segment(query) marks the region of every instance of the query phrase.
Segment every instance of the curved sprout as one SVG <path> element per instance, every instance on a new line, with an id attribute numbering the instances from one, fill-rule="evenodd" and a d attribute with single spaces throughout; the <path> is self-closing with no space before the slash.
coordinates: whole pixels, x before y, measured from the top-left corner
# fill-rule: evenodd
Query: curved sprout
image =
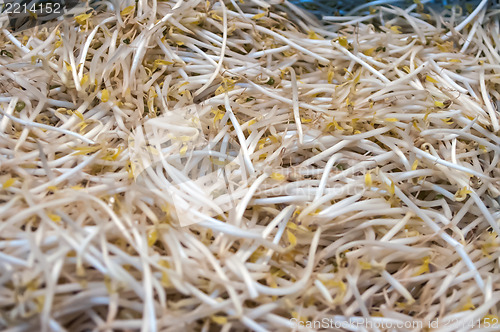
<path id="1" fill-rule="evenodd" d="M 464 8 L 456 6 L 438 10 L 422 1 L 401 9 L 391 6 L 395 1 L 373 1 L 355 9 L 346 17 L 325 19 L 323 26 L 312 16 L 285 1 L 140 1 L 99 2 L 109 11 L 78 9 L 76 17 L 16 33 L 0 30 L 0 266 L 0 330 L 48 330 L 125 329 L 150 331 L 191 330 L 231 330 L 282 331 L 297 327 L 297 322 L 325 319 L 340 323 L 367 321 L 393 324 L 410 321 L 426 326 L 433 321 L 494 322 L 498 317 L 498 290 L 500 163 L 498 108 L 500 67 L 497 7 Z"/>

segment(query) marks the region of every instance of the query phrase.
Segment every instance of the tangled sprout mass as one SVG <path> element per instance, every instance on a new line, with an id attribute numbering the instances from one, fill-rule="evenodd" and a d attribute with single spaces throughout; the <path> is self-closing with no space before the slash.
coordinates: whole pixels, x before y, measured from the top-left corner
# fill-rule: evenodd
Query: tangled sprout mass
<path id="1" fill-rule="evenodd" d="M 392 324 L 404 322 L 422 323 L 400 331 L 423 331 L 430 322 L 460 322 L 433 327 L 440 331 L 467 331 L 498 322 L 500 294 L 499 248 L 500 145 L 498 111 L 500 96 L 500 8 L 483 1 L 475 8 L 454 6 L 438 11 L 418 1 L 401 9 L 378 1 L 378 6 L 363 5 L 342 16 L 325 17 L 322 23 L 288 1 L 234 0 L 209 1 L 189 0 L 168 1 L 106 2 L 79 7 L 75 16 L 20 32 L 1 29 L 0 78 L 0 329 L 8 331 L 193 331 L 244 330 L 267 331 L 307 330 L 307 322 L 327 319 L 335 322 L 364 321 Z M 363 325 L 346 329 L 365 331 Z"/>

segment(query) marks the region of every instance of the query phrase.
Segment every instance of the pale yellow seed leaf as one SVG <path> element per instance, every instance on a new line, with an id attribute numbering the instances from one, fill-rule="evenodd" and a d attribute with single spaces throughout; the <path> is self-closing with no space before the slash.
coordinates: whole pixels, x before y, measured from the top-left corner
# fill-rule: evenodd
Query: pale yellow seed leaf
<path id="1" fill-rule="evenodd" d="M 419 161 L 418 160 L 417 158 L 413 163 L 412 166 L 411 170 L 412 168 L 412 170 L 416 170 L 418 166 Z"/>
<path id="2" fill-rule="evenodd" d="M 216 12 L 212 12 L 211 15 L 212 18 L 219 21 L 223 21 L 223 18 L 215 13 Z"/>
<path id="3" fill-rule="evenodd" d="M 452 41 L 448 41 L 441 44 L 438 43 L 436 44 L 438 48 L 441 52 L 452 52 L 454 49 L 453 43 Z"/>
<path id="4" fill-rule="evenodd" d="M 391 179 L 391 183 L 389 189 L 390 194 L 393 195 L 395 194 L 395 184 Z"/>
<path id="5" fill-rule="evenodd" d="M 371 56 L 376 49 L 377 48 L 372 48 L 368 49 L 364 51 L 363 50 L 363 54 L 368 55 L 366 56 Z"/>
<path id="6" fill-rule="evenodd" d="M 419 268 L 413 275 L 413 276 L 417 276 L 428 272 L 430 271 L 429 266 L 430 261 L 430 257 L 426 257 L 423 259 L 423 263 Z"/>
<path id="7" fill-rule="evenodd" d="M 287 230 L 287 236 L 289 243 L 293 246 L 295 246 L 297 243 L 297 239 L 295 235 L 289 230 Z"/>
<path id="8" fill-rule="evenodd" d="M 262 12 L 262 13 L 257 14 L 252 17 L 253 20 L 257 20 L 263 18 L 266 14 L 266 12 Z"/>
<path id="9" fill-rule="evenodd" d="M 396 122 L 399 120 L 396 118 L 385 118 L 384 120 L 387 122 Z"/>
<path id="10" fill-rule="evenodd" d="M 70 72 L 71 70 L 72 72 L 72 68 L 71 66 L 68 62 L 64 61 L 66 70 Z"/>
<path id="11" fill-rule="evenodd" d="M 332 126 L 333 127 L 338 130 L 344 130 L 344 128 L 337 123 L 335 119 L 332 118 L 332 122 L 327 125 L 327 129 L 330 130 Z"/>
<path id="12" fill-rule="evenodd" d="M 468 298 L 467 301 L 461 309 L 460 311 L 466 311 L 475 309 L 475 307 L 472 302 L 470 298 Z"/>
<path id="13" fill-rule="evenodd" d="M 83 114 L 78 111 L 73 111 L 73 114 L 77 116 L 81 121 L 84 121 L 85 120 Z"/>
<path id="14" fill-rule="evenodd" d="M 398 34 L 402 33 L 401 32 L 400 29 L 402 28 L 398 26 L 391 26 L 390 30 L 395 33 Z"/>
<path id="15" fill-rule="evenodd" d="M 332 84 L 334 76 L 334 72 L 332 68 L 331 67 L 328 71 L 327 78 L 328 83 L 331 84 Z"/>
<path id="16" fill-rule="evenodd" d="M 147 243 L 148 241 L 148 246 L 151 247 L 155 244 L 158 238 L 158 231 L 155 229 L 152 230 L 148 232 Z"/>
<path id="17" fill-rule="evenodd" d="M 227 317 L 223 316 L 219 316 L 213 315 L 212 317 L 211 315 L 211 320 L 217 324 L 219 325 L 223 325 L 227 324 L 228 321 Z"/>
<path id="18" fill-rule="evenodd" d="M 101 92 L 101 101 L 104 102 L 108 102 L 109 100 L 109 91 L 107 89 L 103 89 Z"/>
<path id="19" fill-rule="evenodd" d="M 48 214 L 48 217 L 53 221 L 57 223 L 59 223 L 61 221 L 61 217 L 59 215 L 53 214 Z"/>
<path id="20" fill-rule="evenodd" d="M 2 186 L 3 189 L 6 189 L 12 186 L 16 181 L 16 179 L 14 178 L 10 178 L 4 182 Z"/>
<path id="21" fill-rule="evenodd" d="M 161 59 L 156 59 L 153 64 L 153 71 L 157 69 L 159 67 L 165 65 L 169 65 L 173 64 L 173 62 Z M 186 82 L 184 83 L 188 83 L 190 82 Z"/>
<path id="22" fill-rule="evenodd" d="M 88 82 L 89 78 L 88 74 L 84 74 L 80 82 L 81 87 L 82 86 L 84 85 Z"/>
<path id="23" fill-rule="evenodd" d="M 286 178 L 283 174 L 279 173 L 275 173 L 277 172 L 273 173 L 272 173 L 270 177 L 274 180 L 282 181 L 286 179 Z"/>
<path id="24" fill-rule="evenodd" d="M 186 154 L 188 148 L 187 145 L 183 145 L 181 149 L 180 150 L 180 155 L 183 156 Z"/>
<path id="25" fill-rule="evenodd" d="M 432 83 L 438 83 L 438 81 L 432 77 L 428 75 L 426 75 L 426 80 Z"/>
<path id="26" fill-rule="evenodd" d="M 454 196 L 456 201 L 460 201 L 458 202 L 465 200 L 468 194 L 473 193 L 467 187 L 463 187 L 456 192 Z"/>
<path id="27" fill-rule="evenodd" d="M 371 173 L 369 172 L 365 174 L 365 182 L 366 186 L 371 187 L 373 183 L 372 180 Z"/>
<path id="28" fill-rule="evenodd" d="M 92 13 L 87 13 L 89 14 L 81 14 L 74 17 L 75 21 L 80 25 L 82 25 L 86 24 L 88 20 L 92 15 Z"/>
<path id="29" fill-rule="evenodd" d="M 426 121 L 427 121 L 427 120 L 429 116 L 429 115 L 433 112 L 429 110 L 424 116 L 423 120 Z"/>
<path id="30" fill-rule="evenodd" d="M 372 265 L 368 262 L 364 261 L 360 261 L 358 262 L 362 270 L 368 270 L 372 269 Z"/>
<path id="31" fill-rule="evenodd" d="M 83 147 L 75 147 L 71 149 L 78 151 L 72 154 L 74 155 L 84 155 L 95 152 L 101 149 L 101 146 L 99 145 L 95 145 L 97 146 Z"/>
<path id="32" fill-rule="evenodd" d="M 135 9 L 135 5 L 130 5 L 132 6 L 129 6 L 123 9 L 120 13 L 122 17 L 128 15 L 134 11 Z"/>
<path id="33" fill-rule="evenodd" d="M 172 284 L 169 277 L 167 272 L 162 272 L 162 274 L 161 283 L 163 287 L 170 287 Z"/>
<path id="34" fill-rule="evenodd" d="M 338 40 L 339 44 L 344 47 L 347 48 L 348 46 L 349 45 L 346 37 L 339 37 Z"/>
<path id="35" fill-rule="evenodd" d="M 329 288 L 334 288 L 332 287 L 338 288 L 342 291 L 345 291 L 347 288 L 344 282 L 337 280 L 329 280 L 322 283 Z"/>
<path id="36" fill-rule="evenodd" d="M 315 33 L 315 32 L 311 30 L 309 31 L 308 32 L 308 38 L 310 39 L 317 40 L 321 40 L 322 38 Z"/>
<path id="37" fill-rule="evenodd" d="M 167 261 L 163 259 L 158 262 L 160 266 L 167 268 L 170 268 L 170 263 Z"/>

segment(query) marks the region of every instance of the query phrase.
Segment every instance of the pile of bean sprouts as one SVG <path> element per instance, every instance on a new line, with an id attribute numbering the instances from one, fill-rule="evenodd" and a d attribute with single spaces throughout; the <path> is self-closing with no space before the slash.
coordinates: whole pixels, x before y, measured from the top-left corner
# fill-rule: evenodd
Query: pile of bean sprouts
<path id="1" fill-rule="evenodd" d="M 237 330 L 273 331 L 308 328 L 306 323 L 326 319 L 336 323 L 361 321 L 391 324 L 410 322 L 440 322 L 439 331 L 467 331 L 498 322 L 500 294 L 499 225 L 500 167 L 499 107 L 500 99 L 500 8 L 483 1 L 476 7 L 449 6 L 439 13 L 427 7 L 424 0 L 401 8 L 380 1 L 355 8 L 348 15 L 324 17 L 323 22 L 285 0 L 151 1 L 100 2 L 58 22 L 19 32 L 1 29 L 0 85 L 0 329 L 8 331 L 122 331 Z M 367 331 L 366 325 L 350 324 L 344 330 Z M 400 331 L 421 331 L 418 324 Z"/>

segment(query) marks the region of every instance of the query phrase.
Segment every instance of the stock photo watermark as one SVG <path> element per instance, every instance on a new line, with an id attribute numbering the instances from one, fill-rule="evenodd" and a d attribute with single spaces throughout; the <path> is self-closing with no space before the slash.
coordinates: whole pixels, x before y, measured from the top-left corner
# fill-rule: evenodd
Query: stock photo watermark
<path id="1" fill-rule="evenodd" d="M 383 329 L 414 330 L 446 328 L 447 330 L 454 329 L 480 328 L 489 329 L 500 329 L 500 323 L 498 318 L 472 319 L 474 320 L 445 318 L 428 321 L 416 320 L 398 320 L 380 317 L 374 317 L 367 319 L 363 317 L 353 317 L 345 320 L 330 318 L 324 318 L 317 320 L 302 320 L 295 318 L 291 318 L 290 321 L 296 330 L 303 328 L 310 329 L 339 329 L 356 330 L 361 328 L 366 329 Z"/>
<path id="2" fill-rule="evenodd" d="M 208 217 L 215 217 L 235 208 L 235 203 L 241 200 L 246 192 L 245 187 L 250 187 L 252 183 L 241 186 L 240 181 L 249 181 L 240 175 L 247 171 L 248 164 L 245 160 L 238 140 L 227 133 L 208 139 L 203 132 L 199 114 L 205 114 L 210 111 L 210 106 L 190 105 L 166 113 L 158 117 L 148 119 L 134 129 L 128 143 L 131 157 L 131 171 L 136 182 L 148 181 L 169 197 L 180 225 L 185 226 L 201 222 Z M 324 170 L 319 170 L 312 166 L 269 167 L 264 170 L 270 180 L 278 179 L 282 181 L 269 181 L 259 186 L 255 193 L 256 197 L 270 198 L 291 197 L 313 200 L 320 190 L 324 194 L 341 197 L 358 194 L 364 190 L 363 184 L 355 181 L 345 182 L 348 175 L 364 176 L 368 169 L 354 163 L 345 170 L 341 167 L 333 167 L 328 173 L 328 181 L 320 187 L 317 179 L 323 177 Z"/>
<path id="3" fill-rule="evenodd" d="M 199 105 L 190 105 L 148 120 L 134 129 L 133 134 L 129 139 L 129 144 L 131 156 L 131 170 L 134 178 L 137 182 L 146 181 L 152 181 L 157 188 L 169 196 L 180 225 L 185 226 L 203 221 L 205 217 L 214 217 L 234 208 L 234 201 L 239 197 L 230 190 L 225 174 L 227 168 L 242 168 L 242 163 L 239 143 L 228 135 L 210 140 L 206 138 L 201 128 L 199 112 L 207 110 Z"/>
<path id="4" fill-rule="evenodd" d="M 0 16 L 2 27 L 7 27 L 13 32 L 18 32 L 55 21 L 64 15 L 69 14 L 71 10 L 77 6 L 83 7 L 86 2 L 78 0 L 0 0 Z"/>
<path id="5" fill-rule="evenodd" d="M 423 321 L 400 321 L 374 320 L 361 318 L 357 317 L 358 318 L 347 320 L 337 320 L 329 318 L 324 318 L 320 320 L 305 321 L 294 318 L 290 319 L 290 321 L 295 328 L 322 329 L 357 329 L 361 328 L 368 329 L 391 329 L 395 328 L 402 329 L 422 329 L 424 325 Z"/>

